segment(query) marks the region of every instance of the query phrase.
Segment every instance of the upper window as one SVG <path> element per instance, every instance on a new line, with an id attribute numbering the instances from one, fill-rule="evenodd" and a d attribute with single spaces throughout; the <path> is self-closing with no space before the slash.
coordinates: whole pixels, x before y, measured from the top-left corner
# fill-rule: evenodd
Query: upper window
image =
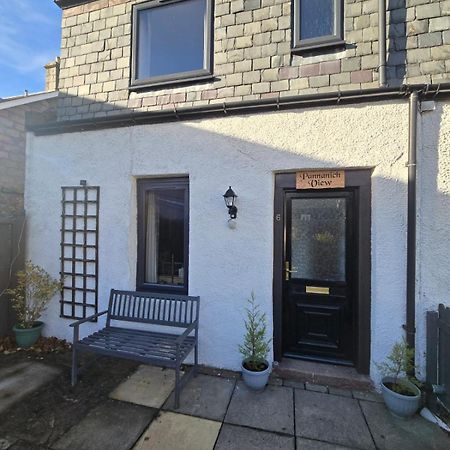
<path id="1" fill-rule="evenodd" d="M 170 292 L 187 293 L 188 268 L 188 221 L 189 207 L 188 178 L 169 178 L 165 179 L 147 179 L 138 181 L 138 249 L 137 290 L 154 290 L 158 292 Z"/>
<path id="2" fill-rule="evenodd" d="M 305 50 L 340 44 L 343 44 L 343 27 L 342 0 L 294 0 L 294 37 L 293 42 L 294 46 L 294 50 Z"/>
<path id="3" fill-rule="evenodd" d="M 211 40 L 212 16 L 212 0 L 155 0 L 134 6 L 133 19 L 133 50 L 132 73 L 132 85 L 156 85 L 211 76 L 212 58 Z"/>

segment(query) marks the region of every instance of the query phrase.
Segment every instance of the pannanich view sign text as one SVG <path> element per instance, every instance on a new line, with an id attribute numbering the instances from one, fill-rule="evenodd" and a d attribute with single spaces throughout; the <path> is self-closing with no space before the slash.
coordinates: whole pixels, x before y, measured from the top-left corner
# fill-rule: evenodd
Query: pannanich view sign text
<path id="1" fill-rule="evenodd" d="M 301 171 L 296 173 L 296 189 L 324 189 L 341 188 L 345 187 L 345 172 L 342 170 L 311 170 L 307 171 Z"/>

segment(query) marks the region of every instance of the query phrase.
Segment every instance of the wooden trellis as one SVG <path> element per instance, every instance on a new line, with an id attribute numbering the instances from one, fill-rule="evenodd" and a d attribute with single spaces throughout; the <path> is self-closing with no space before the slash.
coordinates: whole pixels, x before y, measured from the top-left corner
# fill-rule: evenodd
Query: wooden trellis
<path id="1" fill-rule="evenodd" d="M 81 319 L 98 312 L 98 232 L 99 200 L 100 188 L 96 186 L 87 186 L 83 180 L 79 186 L 72 186 L 62 187 L 61 262 L 61 275 L 62 283 L 60 316 L 67 318 Z"/>

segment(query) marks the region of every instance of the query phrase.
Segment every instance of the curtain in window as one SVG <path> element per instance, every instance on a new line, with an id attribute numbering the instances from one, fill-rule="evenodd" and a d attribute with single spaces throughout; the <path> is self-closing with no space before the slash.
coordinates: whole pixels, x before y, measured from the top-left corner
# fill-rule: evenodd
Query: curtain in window
<path id="1" fill-rule="evenodd" d="M 158 209 L 157 198 L 154 192 L 147 192 L 147 230 L 146 243 L 147 241 L 146 249 L 146 281 L 150 283 L 157 283 L 158 256 L 159 228 L 159 213 Z"/>

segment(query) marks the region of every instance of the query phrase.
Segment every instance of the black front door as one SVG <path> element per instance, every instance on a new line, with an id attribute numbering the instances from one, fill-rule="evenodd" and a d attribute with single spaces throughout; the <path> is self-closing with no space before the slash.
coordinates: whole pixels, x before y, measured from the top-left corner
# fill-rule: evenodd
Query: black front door
<path id="1" fill-rule="evenodd" d="M 354 345 L 355 279 L 354 272 L 357 266 L 354 233 L 354 195 L 352 190 L 334 190 L 285 192 L 285 257 L 283 271 L 283 352 L 285 356 L 314 360 L 320 360 L 345 364 L 353 364 L 354 356 Z"/>

